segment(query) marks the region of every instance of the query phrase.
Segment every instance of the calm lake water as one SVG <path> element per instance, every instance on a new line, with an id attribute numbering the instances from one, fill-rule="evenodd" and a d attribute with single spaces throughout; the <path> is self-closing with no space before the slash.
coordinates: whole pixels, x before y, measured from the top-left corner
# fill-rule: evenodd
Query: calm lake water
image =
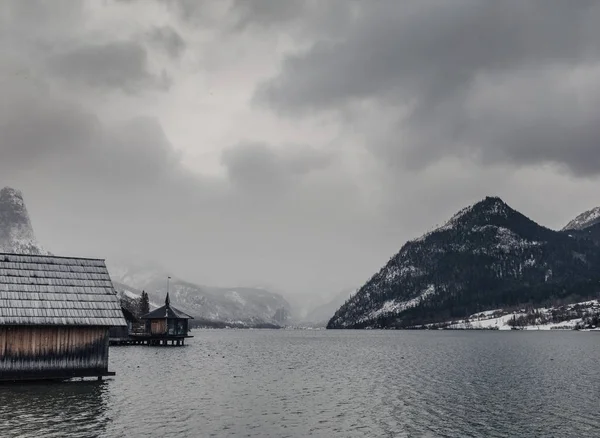
<path id="1" fill-rule="evenodd" d="M 0 386 L 0 437 L 130 437 L 145 436 L 176 437 L 355 437 L 563 437 L 600 436 L 600 332 L 440 332 L 197 330 L 186 348 L 111 347 L 110 367 L 118 376 L 102 382 L 80 382 Z"/>

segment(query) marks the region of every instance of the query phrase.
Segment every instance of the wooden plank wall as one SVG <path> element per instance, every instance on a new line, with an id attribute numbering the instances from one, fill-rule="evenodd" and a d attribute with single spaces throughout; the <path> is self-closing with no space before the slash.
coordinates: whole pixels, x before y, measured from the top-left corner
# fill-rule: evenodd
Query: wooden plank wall
<path id="1" fill-rule="evenodd" d="M 24 326 L 0 327 L 0 375 L 4 372 L 42 372 L 46 370 L 74 370 L 97 369 L 108 370 L 108 327 L 62 327 L 50 326 L 46 327 Z"/>
<path id="2" fill-rule="evenodd" d="M 165 334 L 167 331 L 167 321 L 163 319 L 159 320 L 151 320 L 151 334 Z"/>

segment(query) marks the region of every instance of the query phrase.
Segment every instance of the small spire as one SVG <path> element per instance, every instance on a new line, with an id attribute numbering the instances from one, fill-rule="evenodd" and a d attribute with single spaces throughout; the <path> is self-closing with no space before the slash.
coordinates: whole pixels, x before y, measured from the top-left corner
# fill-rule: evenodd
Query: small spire
<path id="1" fill-rule="evenodd" d="M 168 306 L 170 305 L 169 290 L 169 282 L 171 278 L 171 276 L 168 276 L 167 281 L 167 293 L 165 301 L 165 305 Z"/>

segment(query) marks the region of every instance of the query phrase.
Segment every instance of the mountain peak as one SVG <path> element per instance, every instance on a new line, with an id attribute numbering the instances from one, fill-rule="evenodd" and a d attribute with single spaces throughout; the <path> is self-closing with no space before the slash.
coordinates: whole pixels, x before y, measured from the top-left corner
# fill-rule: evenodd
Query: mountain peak
<path id="1" fill-rule="evenodd" d="M 487 196 L 482 200 L 472 206 L 472 210 L 478 210 L 490 213 L 501 214 L 506 214 L 507 210 L 511 210 L 509 206 L 499 197 L 495 196 Z"/>
<path id="2" fill-rule="evenodd" d="M 12 203 L 16 205 L 24 206 L 24 202 L 23 193 L 19 190 L 9 187 L 5 187 L 0 190 L 0 202 L 8 203 Z"/>
<path id="3" fill-rule="evenodd" d="M 589 239 L 576 239 L 541 226 L 509 206 L 496 196 L 486 198 L 460 211 L 443 226 L 405 245 L 348 300 L 341 306 L 328 323 L 328 328 L 373 328 L 392 327 L 405 328 L 467 316 L 483 310 L 542 303 L 551 299 L 571 299 L 577 295 L 595 296 L 600 274 L 597 269 L 600 262 L 600 248 Z"/>
<path id="4" fill-rule="evenodd" d="M 39 244 L 36 239 L 27 210 L 22 192 L 10 187 L 5 187 L 0 192 L 0 252 L 28 254 L 48 254 Z"/>
<path id="5" fill-rule="evenodd" d="M 485 225 L 497 222 L 498 219 L 505 221 L 508 216 L 515 211 L 506 204 L 501 198 L 488 196 L 482 200 L 461 210 L 456 214 L 442 226 L 432 232 L 442 231 L 476 225 Z"/>
<path id="6" fill-rule="evenodd" d="M 597 207 L 580 214 L 563 228 L 563 231 L 572 230 L 582 230 L 590 227 L 599 223 L 600 223 L 600 207 Z"/>

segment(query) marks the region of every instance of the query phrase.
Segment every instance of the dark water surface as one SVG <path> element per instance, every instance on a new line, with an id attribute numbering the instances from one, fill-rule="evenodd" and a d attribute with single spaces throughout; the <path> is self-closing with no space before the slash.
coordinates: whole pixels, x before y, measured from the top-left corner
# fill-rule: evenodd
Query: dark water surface
<path id="1" fill-rule="evenodd" d="M 118 376 L 103 382 L 81 382 L 0 386 L 0 437 L 126 437 L 130 436 L 189 437 L 363 437 L 600 437 L 600 332 L 458 332 L 290 331 L 196 330 L 189 346 L 184 348 L 134 347 L 111 347 L 110 367 Z"/>

